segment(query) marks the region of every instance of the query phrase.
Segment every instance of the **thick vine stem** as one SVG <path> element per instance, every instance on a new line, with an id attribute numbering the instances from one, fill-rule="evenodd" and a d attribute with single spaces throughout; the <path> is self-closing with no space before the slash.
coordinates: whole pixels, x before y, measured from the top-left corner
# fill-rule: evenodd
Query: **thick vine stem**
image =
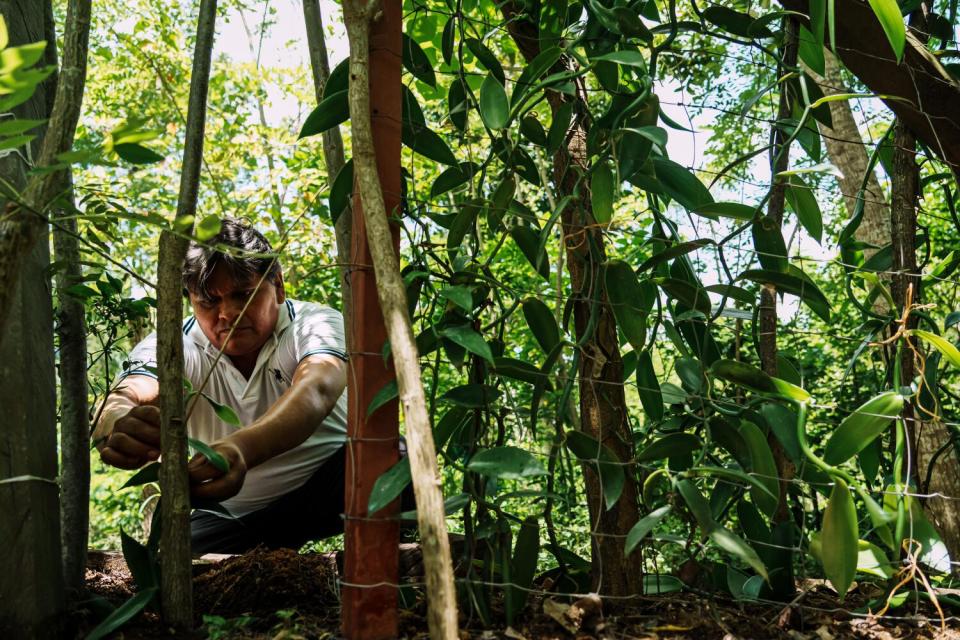
<path id="1" fill-rule="evenodd" d="M 456 596 L 438 465 L 413 331 L 407 309 L 406 293 L 400 274 L 398 257 L 395 253 L 382 191 L 378 178 L 371 120 L 369 74 L 370 24 L 379 7 L 379 3 L 347 0 L 343 3 L 345 24 L 350 45 L 350 82 L 349 95 L 354 166 L 375 274 L 378 294 L 396 368 L 400 398 L 406 423 L 409 455 L 426 575 L 429 634 L 435 640 L 454 640 L 458 637 Z"/>

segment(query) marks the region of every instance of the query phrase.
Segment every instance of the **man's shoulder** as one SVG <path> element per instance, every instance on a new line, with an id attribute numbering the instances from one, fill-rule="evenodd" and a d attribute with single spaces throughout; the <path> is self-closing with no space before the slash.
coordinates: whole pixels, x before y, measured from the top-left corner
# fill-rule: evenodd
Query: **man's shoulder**
<path id="1" fill-rule="evenodd" d="M 285 303 L 286 308 L 291 320 L 296 324 L 308 323 L 313 321 L 342 322 L 342 315 L 340 311 L 330 306 L 314 302 L 287 299 Z"/>

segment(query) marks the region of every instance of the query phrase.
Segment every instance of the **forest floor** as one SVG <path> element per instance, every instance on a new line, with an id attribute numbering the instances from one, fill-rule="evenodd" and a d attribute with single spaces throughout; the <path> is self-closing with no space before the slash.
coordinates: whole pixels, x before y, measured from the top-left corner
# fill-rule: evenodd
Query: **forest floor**
<path id="1" fill-rule="evenodd" d="M 866 584 L 854 589 L 841 604 L 829 586 L 812 581 L 799 585 L 801 596 L 790 606 L 741 601 L 715 594 L 679 593 L 638 598 L 614 611 L 603 611 L 599 601 L 588 597 L 575 602 L 549 597 L 531 597 L 525 612 L 513 628 L 484 628 L 479 620 L 462 620 L 461 640 L 539 640 L 543 639 L 572 640 L 636 638 L 646 640 L 730 640 L 747 639 L 828 640 L 846 638 L 873 640 L 916 639 L 960 640 L 960 624 L 941 629 L 937 611 L 927 602 L 902 606 L 894 615 L 878 618 L 851 612 L 878 595 Z M 112 637 L 128 640 L 178 638 L 301 640 L 340 637 L 336 557 L 332 554 L 300 554 L 287 550 L 255 552 L 195 566 L 194 599 L 198 630 L 190 637 L 163 627 L 156 612 L 145 612 Z M 117 606 L 134 594 L 135 584 L 120 554 L 91 553 L 86 580 L 89 595 L 100 596 Z M 421 598 L 409 608 L 400 609 L 400 636 L 407 638 L 427 638 L 426 607 Z M 92 625 L 92 614 L 80 612 L 81 639 Z"/>

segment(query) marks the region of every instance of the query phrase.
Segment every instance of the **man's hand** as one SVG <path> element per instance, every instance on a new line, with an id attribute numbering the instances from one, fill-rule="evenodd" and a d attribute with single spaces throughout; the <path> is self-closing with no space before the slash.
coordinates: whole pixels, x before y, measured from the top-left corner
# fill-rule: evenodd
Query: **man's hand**
<path id="1" fill-rule="evenodd" d="M 244 454 L 236 444 L 227 439 L 209 445 L 226 460 L 229 465 L 229 470 L 225 473 L 216 467 L 202 454 L 195 455 L 188 464 L 188 469 L 191 485 L 191 495 L 195 498 L 213 499 L 218 501 L 227 499 L 237 495 L 242 488 L 247 470 L 247 465 Z"/>
<path id="2" fill-rule="evenodd" d="M 115 422 L 112 431 L 103 442 L 97 445 L 103 462 L 121 469 L 136 469 L 151 461 L 159 459 L 161 446 L 160 425 L 160 409 L 150 404 L 133 408 Z"/>

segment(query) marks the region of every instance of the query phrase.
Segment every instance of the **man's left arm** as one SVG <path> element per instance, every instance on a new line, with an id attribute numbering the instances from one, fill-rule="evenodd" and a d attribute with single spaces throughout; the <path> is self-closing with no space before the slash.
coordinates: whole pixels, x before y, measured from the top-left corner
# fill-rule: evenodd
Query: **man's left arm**
<path id="1" fill-rule="evenodd" d="M 337 357 L 317 354 L 305 357 L 295 370 L 290 388 L 263 415 L 250 425 L 210 445 L 226 459 L 231 468 L 225 474 L 217 469 L 202 455 L 195 456 L 188 465 L 194 497 L 221 500 L 232 497 L 240 491 L 247 470 L 302 444 L 329 414 L 346 387 L 348 364 Z"/>

